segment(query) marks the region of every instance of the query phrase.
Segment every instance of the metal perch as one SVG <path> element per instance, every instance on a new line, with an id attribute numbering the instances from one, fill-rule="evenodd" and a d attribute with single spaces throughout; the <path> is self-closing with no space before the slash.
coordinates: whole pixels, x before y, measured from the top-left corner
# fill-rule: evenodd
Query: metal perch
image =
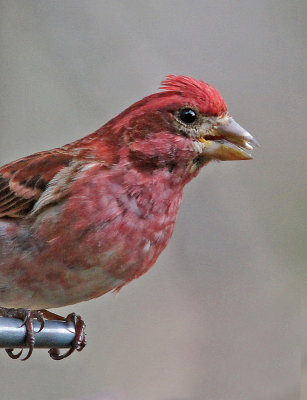
<path id="1" fill-rule="evenodd" d="M 45 320 L 45 325 L 42 331 L 35 334 L 35 348 L 43 348 L 48 349 L 55 348 L 59 349 L 70 348 L 75 338 L 75 328 L 73 322 Z M 27 348 L 28 346 L 25 341 L 27 332 L 25 326 L 21 326 L 22 322 L 20 319 L 12 318 L 0 317 L 0 348 Z M 40 329 L 41 323 L 36 320 L 33 321 L 34 331 L 36 332 Z"/>

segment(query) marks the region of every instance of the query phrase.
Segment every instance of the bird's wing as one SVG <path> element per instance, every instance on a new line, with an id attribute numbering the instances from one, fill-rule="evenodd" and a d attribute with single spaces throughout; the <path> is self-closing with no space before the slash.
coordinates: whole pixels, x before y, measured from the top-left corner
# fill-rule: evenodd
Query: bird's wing
<path id="1" fill-rule="evenodd" d="M 41 152 L 15 161 L 0 168 L 0 217 L 22 218 L 32 211 L 33 207 L 54 177 L 62 170 L 69 166 L 73 161 L 73 155 L 59 149 L 56 150 Z"/>

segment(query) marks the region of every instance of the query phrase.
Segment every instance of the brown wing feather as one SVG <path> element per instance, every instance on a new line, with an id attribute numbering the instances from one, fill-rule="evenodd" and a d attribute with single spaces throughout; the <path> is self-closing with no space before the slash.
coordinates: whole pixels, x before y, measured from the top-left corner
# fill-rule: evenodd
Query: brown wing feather
<path id="1" fill-rule="evenodd" d="M 0 217 L 21 218 L 31 211 L 36 201 L 37 201 L 48 184 L 57 173 L 71 163 L 73 157 L 64 151 L 56 150 L 39 153 L 17 160 L 0 168 Z"/>

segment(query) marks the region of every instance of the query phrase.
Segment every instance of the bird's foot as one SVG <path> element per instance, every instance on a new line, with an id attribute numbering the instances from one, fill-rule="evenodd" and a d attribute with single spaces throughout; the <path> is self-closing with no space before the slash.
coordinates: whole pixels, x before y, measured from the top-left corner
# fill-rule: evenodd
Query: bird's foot
<path id="1" fill-rule="evenodd" d="M 26 343 L 28 348 L 28 352 L 26 356 L 20 360 L 24 361 L 27 360 L 32 354 L 34 348 L 35 342 L 35 334 L 33 326 L 33 320 L 36 319 L 41 323 L 40 327 L 37 333 L 42 331 L 44 327 L 45 323 L 43 312 L 37 310 L 21 309 L 23 308 L 16 309 L 12 309 L 0 307 L 0 314 L 2 317 L 15 318 L 21 319 L 23 321 L 20 327 L 25 326 L 27 334 L 26 339 Z M 18 353 L 14 354 L 14 349 L 9 349 L 5 349 L 10 358 L 15 359 L 19 359 L 23 352 L 22 348 Z"/>
<path id="2" fill-rule="evenodd" d="M 75 337 L 73 341 L 69 350 L 63 354 L 60 354 L 60 349 L 54 348 L 50 349 L 48 353 L 52 359 L 57 360 L 61 360 L 71 355 L 75 350 L 82 351 L 86 344 L 85 324 L 81 317 L 75 314 L 76 313 L 71 313 L 66 317 L 65 322 L 72 322 L 74 326 L 75 332 Z"/>
<path id="3" fill-rule="evenodd" d="M 35 343 L 35 333 L 41 332 L 45 324 L 45 320 L 59 320 L 73 323 L 75 332 L 75 337 L 71 345 L 71 348 L 65 353 L 61 355 L 60 353 L 60 349 L 54 348 L 49 350 L 50 357 L 55 360 L 61 360 L 66 358 L 75 351 L 73 350 L 82 351 L 86 344 L 85 324 L 81 317 L 73 313 L 69 314 L 66 318 L 53 313 L 47 310 L 31 310 L 19 308 L 20 309 L 12 309 L 0 307 L 0 316 L 10 318 L 17 318 L 22 320 L 20 327 L 25 326 L 27 334 L 26 339 L 26 344 L 28 348 L 28 352 L 26 356 L 20 360 L 25 361 L 32 355 Z M 14 354 L 14 349 L 11 348 L 5 349 L 10 358 L 17 359 L 23 354 L 23 348 L 18 353 Z M 33 324 L 34 319 L 37 319 L 40 323 L 40 329 L 36 332 L 34 331 Z"/>

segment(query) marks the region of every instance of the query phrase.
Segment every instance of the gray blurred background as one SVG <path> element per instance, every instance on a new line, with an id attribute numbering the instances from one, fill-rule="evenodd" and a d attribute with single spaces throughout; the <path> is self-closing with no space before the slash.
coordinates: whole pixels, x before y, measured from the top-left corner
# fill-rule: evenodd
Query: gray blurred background
<path id="1" fill-rule="evenodd" d="M 131 283 L 116 296 L 110 294 L 93 301 L 54 311 L 64 314 L 73 311 L 80 313 L 87 322 L 88 345 L 85 350 L 62 362 L 51 361 L 46 351 L 39 350 L 25 363 L 8 359 L 3 350 L 0 354 L 1 399 L 166 400 L 307 400 L 307 363 L 306 172 L 306 39 L 307 3 L 303 0 L 188 1 L 2 0 L 0 4 L 1 97 L 1 119 L 0 154 L 2 164 L 22 156 L 61 145 L 90 133 L 135 101 L 155 91 L 166 74 L 184 74 L 205 80 L 219 88 L 236 120 L 258 138 L 262 146 L 254 152 L 254 160 L 250 162 L 226 162 L 209 166 L 187 188 L 173 239 L 153 269 L 140 279 Z"/>

